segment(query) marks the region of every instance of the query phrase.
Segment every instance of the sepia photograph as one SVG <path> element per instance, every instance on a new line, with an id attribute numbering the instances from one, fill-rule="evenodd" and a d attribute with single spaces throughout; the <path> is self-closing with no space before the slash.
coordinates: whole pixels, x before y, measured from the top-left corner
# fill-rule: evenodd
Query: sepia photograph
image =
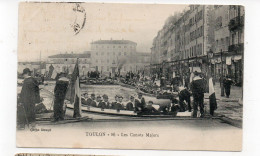
<path id="1" fill-rule="evenodd" d="M 147 4 L 51 2 L 19 2 L 18 21 L 17 103 L 16 136 L 16 147 L 64 148 L 129 149 L 178 150 L 235 151 L 242 151 L 243 113 L 244 42 L 245 6 L 237 5 L 148 4 Z"/>

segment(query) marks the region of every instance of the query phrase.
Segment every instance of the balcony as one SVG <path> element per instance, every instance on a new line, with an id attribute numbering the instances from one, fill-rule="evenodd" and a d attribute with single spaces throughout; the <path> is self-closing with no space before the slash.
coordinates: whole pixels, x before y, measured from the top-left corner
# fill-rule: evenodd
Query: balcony
<path id="1" fill-rule="evenodd" d="M 228 27 L 229 27 L 229 30 L 233 32 L 238 30 L 242 30 L 244 26 L 244 16 L 238 16 L 230 20 Z"/>
<path id="2" fill-rule="evenodd" d="M 228 48 L 229 53 L 230 52 L 241 53 L 244 51 L 244 44 L 242 43 L 238 44 L 230 45 Z"/>

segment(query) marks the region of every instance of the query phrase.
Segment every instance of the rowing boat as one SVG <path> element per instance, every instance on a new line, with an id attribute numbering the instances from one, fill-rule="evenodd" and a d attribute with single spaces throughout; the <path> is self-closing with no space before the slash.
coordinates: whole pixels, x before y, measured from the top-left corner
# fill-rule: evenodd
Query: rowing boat
<path id="1" fill-rule="evenodd" d="M 104 115 L 113 116 L 120 116 L 137 117 L 143 117 L 156 118 L 160 117 L 159 118 L 167 117 L 166 118 L 172 117 L 176 117 L 177 113 L 178 112 L 169 112 L 164 114 L 160 113 L 154 113 L 150 114 L 142 113 L 137 113 L 133 111 L 125 110 L 106 109 L 102 109 L 97 107 L 87 106 L 82 105 L 84 106 L 81 107 L 82 113 L 88 113 Z M 72 104 L 68 104 L 66 105 L 67 109 L 72 109 L 74 108 Z"/>

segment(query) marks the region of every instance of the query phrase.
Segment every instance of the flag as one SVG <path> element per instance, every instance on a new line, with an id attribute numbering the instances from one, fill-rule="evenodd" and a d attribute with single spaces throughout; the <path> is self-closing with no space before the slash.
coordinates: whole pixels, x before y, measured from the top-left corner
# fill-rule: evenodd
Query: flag
<path id="1" fill-rule="evenodd" d="M 51 73 L 51 78 L 53 79 L 57 79 L 56 78 L 58 74 L 56 70 L 53 70 L 52 75 Z"/>
<path id="2" fill-rule="evenodd" d="M 213 115 L 214 114 L 214 110 L 218 109 L 217 108 L 217 104 L 215 92 L 212 78 L 211 76 L 209 79 L 209 96 L 210 110 L 210 114 Z"/>
<path id="3" fill-rule="evenodd" d="M 194 73 L 192 72 L 190 75 L 190 84 L 192 82 L 194 77 Z"/>
<path id="4" fill-rule="evenodd" d="M 73 73 L 72 72 L 69 88 L 67 92 L 66 97 L 74 107 L 74 111 L 73 116 L 75 118 L 81 117 L 81 96 L 79 76 L 78 59 L 75 66 Z"/>

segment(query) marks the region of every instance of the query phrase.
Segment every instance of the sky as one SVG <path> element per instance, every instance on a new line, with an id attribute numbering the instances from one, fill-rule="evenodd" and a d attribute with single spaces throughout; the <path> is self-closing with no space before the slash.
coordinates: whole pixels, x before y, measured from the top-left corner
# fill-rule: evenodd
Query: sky
<path id="1" fill-rule="evenodd" d="M 80 53 L 90 50 L 90 42 L 98 40 L 121 40 L 121 39 L 133 41 L 137 43 L 137 52 L 149 52 L 152 45 L 153 38 L 157 35 L 157 33 L 163 26 L 167 18 L 177 12 L 181 12 L 188 5 L 160 4 L 124 4 L 90 3 L 80 3 L 80 8 L 84 8 L 84 12 L 75 11 L 72 10 L 77 5 L 74 3 L 20 3 L 19 7 L 18 46 L 18 61 L 37 61 L 40 59 L 45 60 L 48 56 L 67 52 Z M 80 26 L 85 21 L 84 27 L 76 34 L 73 29 L 73 25 L 77 22 Z M 84 14 L 85 12 L 86 16 L 84 19 Z"/>

